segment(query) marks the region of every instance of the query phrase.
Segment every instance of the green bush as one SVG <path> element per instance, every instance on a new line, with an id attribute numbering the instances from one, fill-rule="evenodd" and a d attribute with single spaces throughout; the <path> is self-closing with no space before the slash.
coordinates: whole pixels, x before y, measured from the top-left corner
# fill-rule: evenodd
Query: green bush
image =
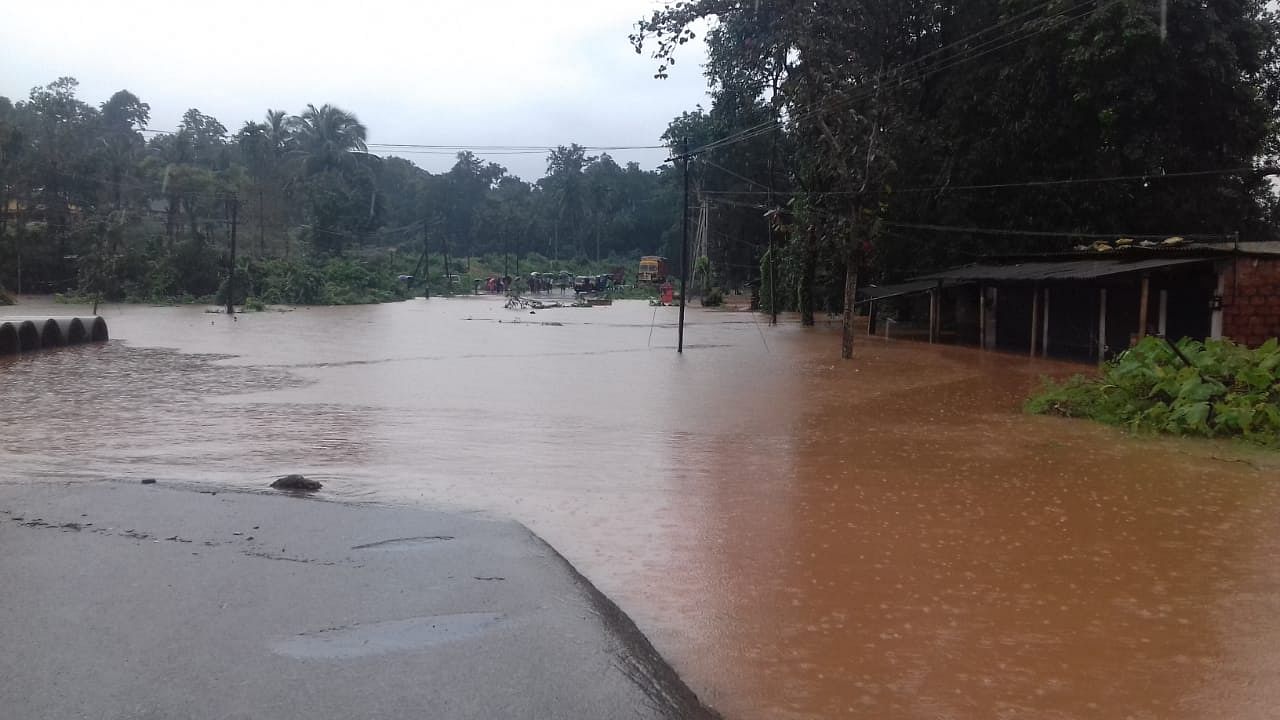
<path id="1" fill-rule="evenodd" d="M 1255 350 L 1227 341 L 1210 340 L 1203 343 L 1185 339 L 1177 343 L 1177 353 L 1164 339 L 1148 337 L 1104 366 L 1100 377 L 1090 378 L 1078 375 L 1062 382 L 1046 380 L 1042 389 L 1028 400 L 1025 408 L 1032 413 L 1088 418 L 1141 431 L 1210 437 L 1239 437 L 1265 446 L 1280 446 L 1280 343 L 1274 338 Z"/>
<path id="2" fill-rule="evenodd" d="M 720 288 L 713 288 L 702 297 L 701 304 L 705 307 L 718 307 L 722 305 L 724 301 L 723 292 Z"/>

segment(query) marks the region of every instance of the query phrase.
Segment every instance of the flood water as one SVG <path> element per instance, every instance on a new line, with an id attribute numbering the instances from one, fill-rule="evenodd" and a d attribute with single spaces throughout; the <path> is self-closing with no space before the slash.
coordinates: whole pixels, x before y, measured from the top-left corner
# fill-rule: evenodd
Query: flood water
<path id="1" fill-rule="evenodd" d="M 490 297 L 241 315 L 235 323 L 197 308 L 106 307 L 113 342 L 0 359 L 0 482 L 137 479 L 261 488 L 275 475 L 298 472 L 324 480 L 329 498 L 472 510 L 520 520 L 549 541 L 632 617 L 701 697 L 729 718 L 1265 718 L 1280 706 L 1280 460 L 1229 444 L 1133 438 L 1089 423 L 1023 416 L 1019 403 L 1041 376 L 1080 368 L 1011 356 L 860 337 L 854 362 L 838 361 L 838 327 L 765 326 L 746 312 L 690 310 L 684 356 L 674 353 L 676 311 L 633 301 L 589 309 L 512 312 Z M 72 307 L 8 309 L 68 315 Z"/>

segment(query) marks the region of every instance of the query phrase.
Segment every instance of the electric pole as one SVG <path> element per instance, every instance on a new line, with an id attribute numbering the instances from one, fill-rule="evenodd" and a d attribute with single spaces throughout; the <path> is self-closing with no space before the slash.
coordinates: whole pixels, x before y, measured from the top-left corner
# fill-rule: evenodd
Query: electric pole
<path id="1" fill-rule="evenodd" d="M 229 201 L 231 220 L 230 245 L 230 263 L 227 286 L 226 311 L 229 316 L 234 314 L 234 301 L 236 256 L 238 205 L 238 196 L 233 193 Z"/>
<path id="2" fill-rule="evenodd" d="M 424 268 L 424 298 L 430 299 L 430 282 L 429 259 L 429 231 L 428 220 L 424 217 L 423 224 L 423 232 L 424 250 L 423 254 Z"/>
<path id="3" fill-rule="evenodd" d="M 259 220 L 259 257 L 266 257 L 265 240 L 265 211 L 264 194 L 263 190 L 260 186 L 258 190 L 259 208 L 258 218 Z"/>
<path id="4" fill-rule="evenodd" d="M 448 231 L 442 234 L 442 247 L 444 267 L 444 275 L 445 291 L 446 296 L 452 296 L 452 280 L 450 274 L 448 243 Z"/>
<path id="5" fill-rule="evenodd" d="M 688 276 L 689 208 L 689 142 L 687 136 L 683 140 L 683 150 L 682 154 L 683 164 L 682 221 L 681 270 L 681 293 L 679 309 L 678 342 L 677 353 L 683 353 L 683 344 Z"/>

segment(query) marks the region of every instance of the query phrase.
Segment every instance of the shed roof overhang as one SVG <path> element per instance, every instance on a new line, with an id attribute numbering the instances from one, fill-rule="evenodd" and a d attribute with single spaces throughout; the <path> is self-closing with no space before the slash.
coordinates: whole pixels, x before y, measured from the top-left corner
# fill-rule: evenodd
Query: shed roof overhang
<path id="1" fill-rule="evenodd" d="M 858 288 L 858 294 L 869 300 L 877 300 L 926 292 L 941 286 L 948 287 L 963 284 L 967 284 L 966 281 L 929 279 L 920 279 L 896 284 L 877 286 L 867 286 Z"/>
<path id="2" fill-rule="evenodd" d="M 1118 259 L 1097 260 L 1032 261 L 1013 264 L 989 264 L 979 263 L 954 268 L 918 278 L 909 283 L 942 281 L 947 283 L 964 282 L 1030 282 L 1090 280 L 1151 271 L 1175 266 L 1214 262 L 1214 257 L 1160 257 L 1137 260 Z"/>

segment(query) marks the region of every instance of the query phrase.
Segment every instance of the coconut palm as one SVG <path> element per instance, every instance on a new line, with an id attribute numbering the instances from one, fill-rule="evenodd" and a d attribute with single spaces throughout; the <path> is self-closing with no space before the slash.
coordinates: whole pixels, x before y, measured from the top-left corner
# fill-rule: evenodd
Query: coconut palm
<path id="1" fill-rule="evenodd" d="M 306 176 L 331 168 L 342 171 L 351 169 L 356 163 L 354 153 L 367 154 L 367 129 L 353 114 L 338 107 L 326 104 L 318 108 L 308 103 L 307 109 L 301 115 L 289 118 L 288 124 L 296 144 L 296 151 L 303 160 L 303 171 Z"/>
<path id="2" fill-rule="evenodd" d="M 292 133 L 289 127 L 289 118 L 285 110 L 269 109 L 265 116 L 265 121 L 262 125 L 264 135 L 267 139 L 269 147 L 277 157 L 281 156 L 288 150 L 292 140 Z"/>

